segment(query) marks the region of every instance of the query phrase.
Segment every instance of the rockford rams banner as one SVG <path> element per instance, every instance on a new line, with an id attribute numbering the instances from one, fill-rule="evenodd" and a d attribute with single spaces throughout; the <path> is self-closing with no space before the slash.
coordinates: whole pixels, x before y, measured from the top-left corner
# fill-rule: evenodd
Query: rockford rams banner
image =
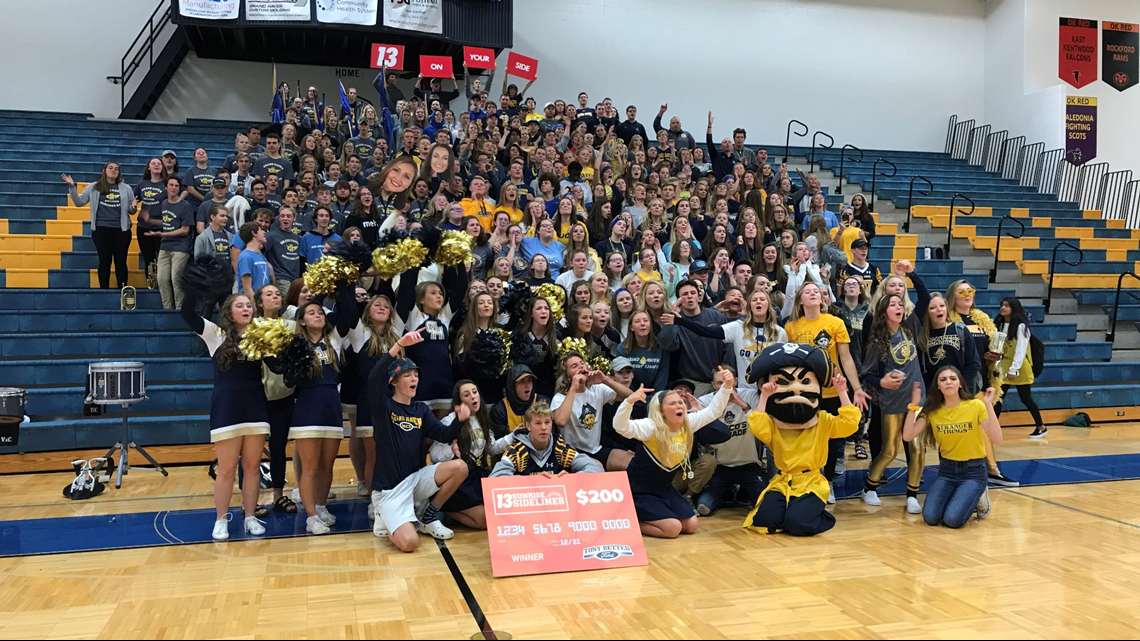
<path id="1" fill-rule="evenodd" d="M 252 21 L 309 21 L 311 17 L 310 0 L 246 0 L 246 19 Z"/>
<path id="2" fill-rule="evenodd" d="M 238 18 L 239 10 L 239 0 L 179 0 L 179 12 L 181 16 L 188 18 L 213 20 L 234 19 Z"/>
<path id="3" fill-rule="evenodd" d="M 387 27 L 438 34 L 442 33 L 443 26 L 442 9 L 442 0 L 385 0 L 383 15 L 383 24 Z"/>
<path id="4" fill-rule="evenodd" d="M 352 24 L 370 26 L 376 25 L 377 20 L 378 0 L 313 0 L 316 4 L 316 10 L 317 20 L 322 23 L 345 24 Z"/>

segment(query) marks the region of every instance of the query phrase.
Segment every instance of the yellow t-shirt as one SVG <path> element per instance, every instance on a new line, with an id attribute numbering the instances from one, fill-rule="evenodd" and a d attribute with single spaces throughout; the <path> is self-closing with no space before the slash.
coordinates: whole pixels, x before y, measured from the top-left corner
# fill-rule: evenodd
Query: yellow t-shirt
<path id="1" fill-rule="evenodd" d="M 840 371 L 839 357 L 837 343 L 851 343 L 844 321 L 830 314 L 824 313 L 814 320 L 803 318 L 788 322 L 785 326 L 789 342 L 794 343 L 812 345 L 826 352 L 836 372 Z M 834 388 L 829 381 L 820 381 L 823 398 L 833 398 L 838 396 L 838 392 Z"/>
<path id="2" fill-rule="evenodd" d="M 478 200 L 470 198 L 466 198 L 459 202 L 466 216 L 473 216 L 477 218 L 484 229 L 489 233 L 492 231 L 493 219 L 493 210 L 491 205 L 485 200 Z"/>
<path id="3" fill-rule="evenodd" d="M 496 214 L 501 211 L 508 213 L 510 217 L 511 224 L 518 224 L 522 222 L 524 213 L 522 210 L 508 207 L 504 205 L 498 205 L 494 210 L 493 214 Z"/>
<path id="4" fill-rule="evenodd" d="M 847 257 L 848 263 L 853 263 L 854 257 L 851 248 L 851 244 L 860 237 L 861 229 L 854 227 L 849 227 L 840 234 L 836 242 L 837 246 L 844 251 Z"/>
<path id="5" fill-rule="evenodd" d="M 986 457 L 984 433 L 981 423 L 988 419 L 988 412 L 983 402 L 975 399 L 962 401 L 954 408 L 943 407 L 930 413 L 926 418 L 938 446 L 941 458 L 958 461 L 974 460 Z"/>
<path id="6" fill-rule="evenodd" d="M 756 411 L 750 413 L 748 419 L 751 434 L 763 443 L 771 448 L 779 473 L 769 484 L 765 491 L 779 491 L 788 498 L 813 493 L 826 502 L 829 492 L 829 484 L 819 471 L 827 464 L 828 439 L 848 437 L 858 429 L 861 416 L 860 410 L 851 404 L 840 408 L 838 416 L 822 411 L 817 414 L 819 422 L 816 426 L 801 430 L 777 428 L 770 415 Z M 752 523 L 751 516 L 745 523 Z"/>

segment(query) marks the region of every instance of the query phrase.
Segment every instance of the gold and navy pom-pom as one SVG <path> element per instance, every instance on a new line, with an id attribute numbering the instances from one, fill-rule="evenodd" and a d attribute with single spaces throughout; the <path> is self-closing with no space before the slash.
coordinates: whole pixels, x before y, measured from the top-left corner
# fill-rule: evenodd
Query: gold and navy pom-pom
<path id="1" fill-rule="evenodd" d="M 588 358 L 588 351 L 585 339 L 568 337 L 561 340 L 558 344 L 558 357 L 562 358 L 572 354 L 577 355 L 584 359 Z"/>
<path id="2" fill-rule="evenodd" d="M 394 242 L 378 248 L 372 252 L 372 266 L 381 278 L 390 279 L 406 270 L 419 267 L 428 254 L 427 249 L 417 240 L 406 236 Z"/>
<path id="3" fill-rule="evenodd" d="M 452 230 L 442 232 L 438 247 L 435 253 L 435 262 L 445 267 L 451 267 L 459 265 L 471 260 L 474 243 L 474 238 L 464 231 Z"/>
<path id="4" fill-rule="evenodd" d="M 538 287 L 535 293 L 538 297 L 545 299 L 550 307 L 552 322 L 557 322 L 564 316 L 564 306 L 566 302 L 566 291 L 560 286 L 555 284 L 547 283 Z"/>
<path id="5" fill-rule="evenodd" d="M 303 276 L 305 284 L 313 294 L 320 294 L 329 295 L 337 292 L 337 282 L 356 282 L 359 277 L 359 266 L 336 256 L 326 255 L 315 263 L 309 266 Z"/>
<path id="6" fill-rule="evenodd" d="M 609 375 L 611 372 L 611 361 L 602 354 L 598 354 L 589 360 L 590 369 L 596 371 Z"/>
<path id="7" fill-rule="evenodd" d="M 253 318 L 247 327 L 239 344 L 240 351 L 250 360 L 258 360 L 267 356 L 275 357 L 280 355 L 292 342 L 294 334 L 283 319 Z"/>

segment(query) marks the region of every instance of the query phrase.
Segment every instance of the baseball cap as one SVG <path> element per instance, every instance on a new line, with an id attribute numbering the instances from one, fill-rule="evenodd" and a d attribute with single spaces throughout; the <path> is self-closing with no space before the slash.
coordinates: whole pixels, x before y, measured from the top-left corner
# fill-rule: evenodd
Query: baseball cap
<path id="1" fill-rule="evenodd" d="M 419 368 L 411 359 L 405 358 L 395 359 L 389 366 L 388 369 L 389 386 L 391 386 L 396 378 L 402 373 L 412 370 L 418 370 Z"/>
<path id="2" fill-rule="evenodd" d="M 697 260 L 692 262 L 689 269 L 689 273 L 691 274 L 702 271 L 708 271 L 708 266 L 706 262 L 702 260 Z"/>
<path id="3" fill-rule="evenodd" d="M 177 154 L 172 150 L 167 150 L 163 151 L 162 156 L 171 156 L 175 158 L 177 158 Z"/>
<path id="4" fill-rule="evenodd" d="M 862 238 L 858 238 L 851 243 L 850 247 L 853 249 L 860 248 L 869 247 L 870 243 L 866 240 Z"/>
<path id="5" fill-rule="evenodd" d="M 552 102 L 548 102 L 544 107 L 544 108 L 555 107 L 555 104 Z"/>
<path id="6" fill-rule="evenodd" d="M 617 372 L 627 368 L 632 368 L 633 364 L 627 357 L 615 357 L 611 362 L 611 369 L 613 372 Z"/>
<path id="7" fill-rule="evenodd" d="M 212 187 L 227 187 L 228 185 L 227 181 L 223 178 L 219 177 L 215 177 L 212 182 Z"/>
<path id="8" fill-rule="evenodd" d="M 695 393 L 695 386 L 693 382 L 686 379 L 680 378 L 674 380 L 669 383 L 668 388 L 671 390 L 675 389 L 678 387 L 687 387 L 690 393 Z"/>

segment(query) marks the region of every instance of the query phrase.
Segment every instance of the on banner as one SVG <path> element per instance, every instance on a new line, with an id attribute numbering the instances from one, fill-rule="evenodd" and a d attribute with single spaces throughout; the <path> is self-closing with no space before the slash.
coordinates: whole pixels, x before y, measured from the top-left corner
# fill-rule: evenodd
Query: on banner
<path id="1" fill-rule="evenodd" d="M 383 14 L 383 25 L 387 27 L 438 34 L 442 33 L 443 23 L 442 0 L 385 0 Z"/>
<path id="2" fill-rule="evenodd" d="M 317 20 L 322 23 L 349 24 L 372 26 L 376 25 L 377 20 L 378 0 L 316 0 Z"/>
<path id="3" fill-rule="evenodd" d="M 404 67 L 404 45 L 376 44 L 372 44 L 370 66 L 375 69 L 386 68 L 390 70 L 402 71 Z"/>
<path id="4" fill-rule="evenodd" d="M 538 60 L 511 51 L 508 56 L 507 71 L 508 75 L 513 75 L 521 77 L 529 81 L 536 80 Z"/>
<path id="5" fill-rule="evenodd" d="M 1066 147 L 1065 158 L 1074 165 L 1081 165 L 1095 158 L 1097 151 L 1097 128 L 1096 124 L 1097 110 L 1097 99 L 1092 97 L 1084 97 L 1068 96 L 1066 100 Z"/>
<path id="6" fill-rule="evenodd" d="M 495 69 L 496 63 L 494 50 L 489 48 L 482 48 L 478 47 L 464 46 L 463 51 L 467 67 L 471 69 Z"/>
<path id="7" fill-rule="evenodd" d="M 626 473 L 572 473 L 557 478 L 544 475 L 486 478 L 482 481 L 493 576 L 501 577 L 648 565 L 647 559 Z"/>
<path id="8" fill-rule="evenodd" d="M 1097 55 L 1097 21 L 1061 17 L 1059 29 L 1059 78 L 1078 89 L 1095 81 L 1097 73 L 1096 59 Z"/>
<path id="9" fill-rule="evenodd" d="M 420 73 L 423 77 L 430 78 L 450 78 L 454 76 L 453 65 L 453 59 L 449 56 L 438 56 L 420 55 Z"/>
<path id="10" fill-rule="evenodd" d="M 295 0 L 246 0 L 246 19 L 253 21 L 273 20 L 286 21 L 309 21 L 311 17 L 310 6 L 308 2 L 299 3 Z"/>
<path id="11" fill-rule="evenodd" d="M 179 0 L 179 11 L 180 15 L 187 18 L 215 20 L 239 18 L 239 0 Z"/>
<path id="12" fill-rule="evenodd" d="M 1140 70 L 1140 60 L 1137 56 L 1137 50 L 1140 45 L 1140 24 L 1110 22 L 1104 21 L 1103 27 L 1102 80 L 1119 91 L 1123 91 L 1137 84 Z"/>

